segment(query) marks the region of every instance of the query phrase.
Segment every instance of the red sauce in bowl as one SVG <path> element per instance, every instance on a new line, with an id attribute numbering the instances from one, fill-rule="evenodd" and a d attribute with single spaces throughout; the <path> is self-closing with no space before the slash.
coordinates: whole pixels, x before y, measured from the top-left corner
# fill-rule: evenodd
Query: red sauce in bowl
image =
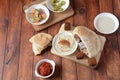
<path id="1" fill-rule="evenodd" d="M 45 62 L 41 63 L 41 64 L 38 68 L 38 70 L 39 74 L 43 76 L 47 76 L 47 75 L 51 74 L 51 73 L 53 69 L 52 65 L 48 62 Z"/>

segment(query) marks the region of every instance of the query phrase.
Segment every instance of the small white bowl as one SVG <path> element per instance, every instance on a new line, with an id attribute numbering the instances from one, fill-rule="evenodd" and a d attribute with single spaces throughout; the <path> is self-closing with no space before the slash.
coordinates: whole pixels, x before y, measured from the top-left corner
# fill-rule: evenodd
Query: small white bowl
<path id="1" fill-rule="evenodd" d="M 119 22 L 116 16 L 110 13 L 104 12 L 105 13 L 101 13 L 96 16 L 94 20 L 94 25 L 96 30 L 101 33 L 105 34 L 109 34 L 113 33 L 117 30 L 119 26 Z"/>
<path id="2" fill-rule="evenodd" d="M 38 77 L 44 78 L 48 78 L 52 76 L 55 70 L 55 62 L 52 60 L 47 59 L 43 59 L 41 60 L 36 64 L 35 71 L 35 75 Z M 39 66 L 44 62 L 47 62 L 51 64 L 53 69 L 52 70 L 51 74 L 47 75 L 48 76 L 43 76 L 39 74 L 38 70 Z"/>
<path id="3" fill-rule="evenodd" d="M 27 21 L 33 25 L 39 25 L 43 24 L 49 19 L 50 13 L 48 9 L 46 9 L 48 8 L 41 4 L 34 4 L 36 5 L 32 5 L 31 8 L 30 6 L 26 12 L 26 17 Z M 32 10 L 33 8 L 37 9 L 41 9 L 44 10 L 45 13 L 47 17 L 46 19 L 39 22 L 40 23 L 35 23 L 31 22 L 31 21 L 28 15 Z"/>
<path id="4" fill-rule="evenodd" d="M 55 37 L 53 38 L 52 45 L 53 49 L 54 47 L 55 52 L 56 52 L 60 55 L 69 55 L 73 54 L 76 50 L 78 46 L 78 44 L 74 38 L 73 34 L 70 32 L 64 31 L 66 32 L 57 33 L 59 34 L 55 35 Z M 64 36 L 66 40 L 67 35 L 68 36 L 72 38 L 73 38 L 74 43 L 72 48 L 70 48 L 72 49 L 66 52 L 63 52 L 56 47 L 57 42 L 57 38 L 58 40 L 60 36 Z"/>
<path id="5" fill-rule="evenodd" d="M 59 13 L 64 11 L 68 8 L 70 4 L 70 1 L 68 0 L 64 0 L 66 3 L 66 4 L 62 6 L 63 10 L 63 11 L 54 11 L 54 9 L 52 5 L 51 4 L 51 0 L 46 0 L 46 4 L 49 10 L 53 11 L 51 12 Z M 63 0 L 59 0 L 60 2 L 63 1 Z"/>

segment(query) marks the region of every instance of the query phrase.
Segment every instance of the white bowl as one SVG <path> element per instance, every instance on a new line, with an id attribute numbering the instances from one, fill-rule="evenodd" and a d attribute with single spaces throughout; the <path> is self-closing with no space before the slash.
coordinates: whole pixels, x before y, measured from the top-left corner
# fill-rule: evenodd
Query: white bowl
<path id="1" fill-rule="evenodd" d="M 53 6 L 52 6 L 50 1 L 52 0 L 46 0 L 47 3 L 46 4 L 49 10 L 53 11 L 51 12 L 59 13 L 64 11 L 68 8 L 70 4 L 70 1 L 68 0 L 64 0 L 66 3 L 66 4 L 62 6 L 63 10 L 63 11 L 54 11 L 54 10 Z M 58 0 L 61 2 L 62 0 Z"/>
<path id="2" fill-rule="evenodd" d="M 94 20 L 94 25 L 97 31 L 104 34 L 109 34 L 113 33 L 117 30 L 119 26 L 119 22 L 116 16 L 112 15 L 114 14 L 103 12 L 105 13 L 101 13 L 96 16 Z"/>
<path id="3" fill-rule="evenodd" d="M 35 71 L 35 75 L 38 77 L 44 78 L 48 78 L 53 75 L 53 74 L 55 70 L 55 62 L 52 60 L 47 59 L 43 59 L 41 60 L 36 64 Z M 48 76 L 43 76 L 39 74 L 38 69 L 42 62 L 43 63 L 44 62 L 47 62 L 51 64 L 53 69 L 52 70 L 51 74 L 47 75 Z"/>
<path id="4" fill-rule="evenodd" d="M 72 33 L 70 32 L 64 31 L 66 32 L 57 33 L 59 34 L 55 35 L 54 39 L 53 37 L 52 45 L 55 51 L 56 52 L 61 55 L 69 55 L 73 54 L 76 50 L 78 46 L 78 44 L 74 38 Z M 68 36 L 74 39 L 73 40 L 74 42 L 72 43 L 74 43 L 72 48 L 70 48 L 72 49 L 66 52 L 63 52 L 56 47 L 57 42 L 57 38 L 58 40 L 60 36 L 64 36 L 66 40 L 67 35 Z"/>
<path id="5" fill-rule="evenodd" d="M 26 12 L 26 17 L 27 21 L 33 25 L 39 25 L 43 24 L 49 19 L 50 13 L 49 11 L 44 5 L 40 4 L 34 4 L 36 5 L 32 5 L 31 8 L 30 6 Z M 41 9 L 44 10 L 45 13 L 47 17 L 46 19 L 41 21 L 38 23 L 33 23 L 30 19 L 28 15 L 32 10 L 33 8 L 37 9 Z"/>

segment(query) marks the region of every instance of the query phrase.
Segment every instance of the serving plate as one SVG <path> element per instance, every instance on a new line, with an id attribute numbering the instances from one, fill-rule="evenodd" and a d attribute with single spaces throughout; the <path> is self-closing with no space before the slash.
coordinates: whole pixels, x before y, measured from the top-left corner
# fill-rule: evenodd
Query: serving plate
<path id="1" fill-rule="evenodd" d="M 26 13 L 26 17 L 27 21 L 33 25 L 40 25 L 45 23 L 49 18 L 50 14 L 48 9 L 46 9 L 48 8 L 40 4 L 34 4 L 36 5 L 31 5 L 33 6 L 29 7 L 30 8 L 26 10 L 28 11 L 24 12 Z M 29 14 L 32 12 L 33 8 L 36 9 L 41 9 L 45 12 L 46 16 L 47 17 L 43 20 L 37 23 L 35 23 L 30 20 Z"/>
<path id="2" fill-rule="evenodd" d="M 55 35 L 54 39 L 53 37 L 52 45 L 54 49 L 55 50 L 56 50 L 58 54 L 63 55 L 69 55 L 73 54 L 76 50 L 78 46 L 77 40 L 76 42 L 75 39 L 74 40 L 73 35 L 71 32 L 69 32 L 65 31 L 67 32 L 63 32 L 56 34 L 58 35 Z M 62 52 L 58 49 L 56 49 L 58 48 L 54 45 L 57 44 L 57 41 L 61 36 L 67 39 L 66 37 L 69 37 L 73 38 L 73 40 L 74 42 L 73 41 L 74 44 L 72 48 L 70 48 L 72 49 L 66 52 Z"/>
<path id="3" fill-rule="evenodd" d="M 101 33 L 106 34 L 110 34 L 115 32 L 119 27 L 119 22 L 116 16 L 111 13 L 105 12 L 99 14 L 95 17 L 94 21 L 94 25 L 96 30 Z"/>

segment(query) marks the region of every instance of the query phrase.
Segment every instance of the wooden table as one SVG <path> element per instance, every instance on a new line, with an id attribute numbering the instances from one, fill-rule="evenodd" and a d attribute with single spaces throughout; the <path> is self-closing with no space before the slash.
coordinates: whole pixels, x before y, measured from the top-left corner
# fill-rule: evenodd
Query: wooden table
<path id="1" fill-rule="evenodd" d="M 0 0 L 0 80 L 120 80 L 120 29 L 119 27 L 118 31 L 110 35 L 104 35 L 102 36 L 106 36 L 107 40 L 100 60 L 99 65 L 96 69 L 91 69 L 71 61 L 54 55 L 50 53 L 49 49 L 45 51 L 42 52 L 42 55 L 36 56 L 34 56 L 31 45 L 32 44 L 28 41 L 30 37 L 37 33 L 32 27 L 32 25 L 27 22 L 25 16 L 23 9 L 23 6 L 33 1 L 34 0 Z M 42 32 L 46 32 L 51 34 L 54 35 L 58 32 L 59 29 L 61 24 L 65 22 L 69 22 L 73 25 L 75 26 L 80 25 L 86 26 L 93 30 L 97 33 L 101 35 L 100 33 L 95 30 L 93 23 L 95 16 L 101 12 L 110 12 L 114 14 L 120 19 L 120 0 L 71 0 L 71 4 L 75 12 L 75 15 L 52 26 L 42 31 Z M 44 58 L 53 59 L 56 63 L 56 69 L 54 75 L 50 78 L 46 79 L 42 79 L 35 76 L 34 72 L 35 66 L 38 61 Z"/>

